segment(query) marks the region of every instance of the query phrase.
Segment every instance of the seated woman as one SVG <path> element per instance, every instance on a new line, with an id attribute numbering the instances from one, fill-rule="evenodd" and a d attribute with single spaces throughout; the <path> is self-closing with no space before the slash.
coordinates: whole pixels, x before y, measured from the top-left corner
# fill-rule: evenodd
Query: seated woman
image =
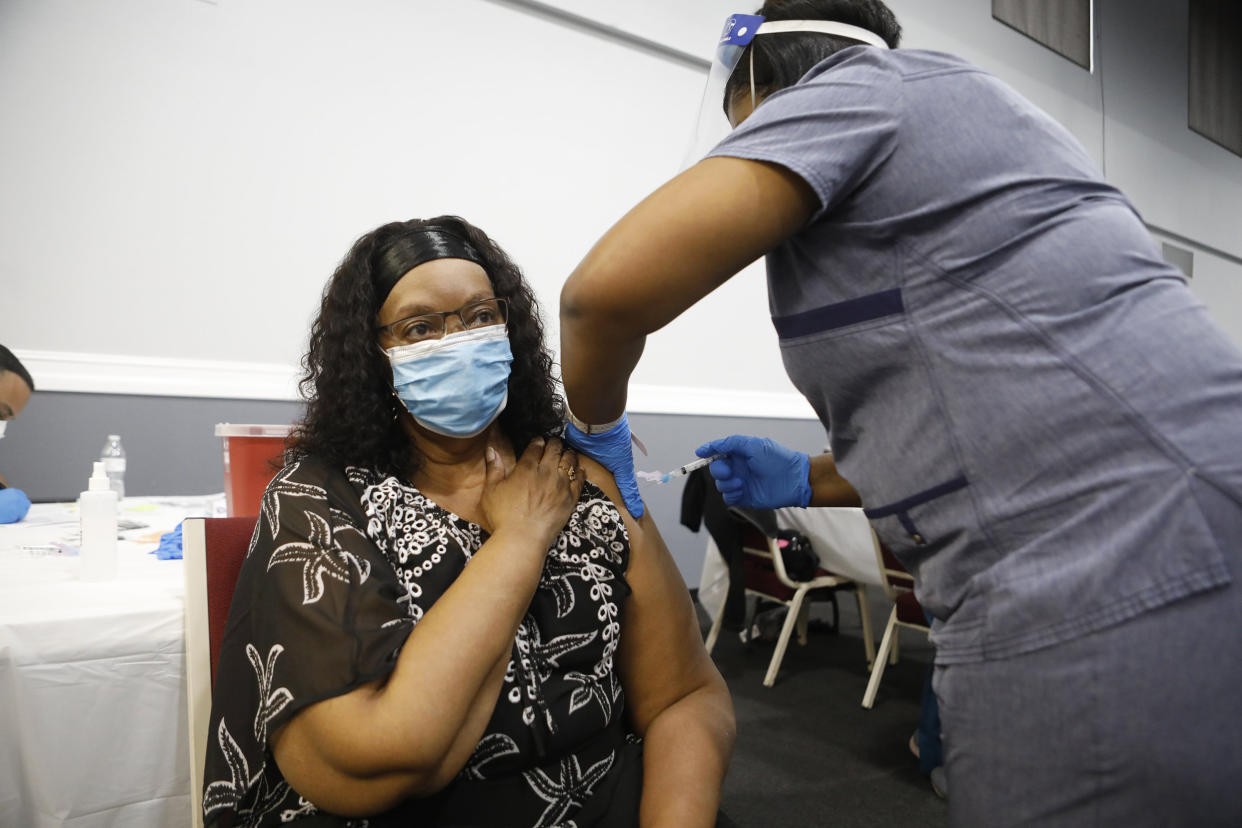
<path id="1" fill-rule="evenodd" d="M 456 217 L 387 224 L 358 239 L 327 285 L 305 359 L 308 406 L 284 466 L 265 491 L 261 516 L 236 588 L 217 668 L 203 803 L 206 826 L 331 825 L 544 826 L 713 825 L 735 722 L 728 691 L 702 645 L 687 589 L 650 519 L 631 520 L 610 474 L 557 440 L 562 414 L 532 292 L 508 257 L 482 232 Z"/>

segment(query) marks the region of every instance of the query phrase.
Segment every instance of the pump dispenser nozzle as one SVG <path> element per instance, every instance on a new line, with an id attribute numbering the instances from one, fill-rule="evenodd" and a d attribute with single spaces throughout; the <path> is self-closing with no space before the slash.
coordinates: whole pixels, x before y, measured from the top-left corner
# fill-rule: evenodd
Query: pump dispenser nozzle
<path id="1" fill-rule="evenodd" d="M 107 475 L 105 462 L 100 461 L 93 462 L 93 470 L 89 482 L 88 490 L 93 491 L 110 490 L 110 482 Z"/>

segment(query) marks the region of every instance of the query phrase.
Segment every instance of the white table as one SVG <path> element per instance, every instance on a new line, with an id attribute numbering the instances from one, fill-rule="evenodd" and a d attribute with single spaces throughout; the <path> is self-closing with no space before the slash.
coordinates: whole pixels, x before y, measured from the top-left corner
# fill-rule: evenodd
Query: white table
<path id="1" fill-rule="evenodd" d="M 161 534 L 174 528 L 183 517 L 222 513 L 223 495 L 206 498 L 125 498 L 118 518 L 147 524 L 144 528 L 122 531 L 117 578 L 106 582 L 85 582 L 78 579 L 79 558 L 23 550 L 23 546 L 78 543 L 77 504 L 36 504 L 22 523 L 0 526 L 0 826 L 16 828 L 63 826 L 178 826 L 188 824 L 190 807 L 183 626 L 184 573 L 181 560 L 159 560 L 152 553 Z"/>
<path id="2" fill-rule="evenodd" d="M 779 528 L 794 529 L 807 535 L 820 560 L 820 567 L 863 584 L 879 586 L 883 583 L 873 543 L 870 525 L 861 508 L 786 508 L 775 510 Z M 698 594 L 701 603 L 713 618 L 726 597 L 728 586 L 728 568 L 709 534 Z"/>

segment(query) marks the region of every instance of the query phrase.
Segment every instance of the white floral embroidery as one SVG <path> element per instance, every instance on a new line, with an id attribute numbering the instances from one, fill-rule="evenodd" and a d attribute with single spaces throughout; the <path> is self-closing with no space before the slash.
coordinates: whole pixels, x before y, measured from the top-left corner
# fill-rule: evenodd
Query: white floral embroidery
<path id="1" fill-rule="evenodd" d="M 485 765 L 502 757 L 520 754 L 520 748 L 512 737 L 503 733 L 489 733 L 482 738 L 476 747 L 463 773 L 466 777 L 480 780 L 486 778 L 483 770 Z"/>
<path id="2" fill-rule="evenodd" d="M 250 777 L 249 767 L 244 754 L 229 732 L 222 718 L 217 729 L 217 737 L 220 748 L 229 768 L 231 775 L 229 780 L 218 780 L 207 785 L 204 792 L 204 811 L 208 813 L 221 808 L 234 808 L 239 803 L 244 792 L 257 781 L 258 775 Z"/>
<path id="3" fill-rule="evenodd" d="M 609 672 L 602 677 L 575 672 L 570 672 L 565 675 L 566 679 L 577 682 L 582 685 L 574 690 L 570 698 L 569 712 L 573 713 L 594 701 L 603 713 L 605 725 L 611 721 L 613 703 L 616 699 L 620 689 L 614 673 Z"/>
<path id="4" fill-rule="evenodd" d="M 297 800 L 297 807 L 284 809 L 280 815 L 281 822 L 288 823 L 293 821 L 302 816 L 309 816 L 318 813 L 317 808 L 308 800 L 300 795 Z"/>
<path id="5" fill-rule="evenodd" d="M 254 721 L 254 734 L 258 744 L 265 744 L 268 725 L 293 699 L 292 693 L 285 687 L 271 689 L 274 676 L 275 662 L 284 649 L 282 645 L 276 644 L 271 647 L 265 663 L 261 658 L 257 649 L 251 644 L 246 644 L 246 654 L 255 672 L 258 683 L 258 694 L 259 704 Z"/>
<path id="6" fill-rule="evenodd" d="M 263 817 L 277 809 L 290 792 L 288 784 L 282 780 L 274 783 L 265 772 L 264 763 L 251 775 L 244 753 L 227 729 L 222 718 L 217 730 L 217 741 L 230 770 L 230 779 L 213 781 L 204 791 L 203 811 L 206 816 L 219 809 L 235 810 L 243 825 L 259 824 Z"/>
<path id="7" fill-rule="evenodd" d="M 549 828 L 560 824 L 563 817 L 572 809 L 580 808 L 590 794 L 595 784 L 607 774 L 615 759 L 615 754 L 610 754 L 605 758 L 592 765 L 584 773 L 576 756 L 570 755 L 560 761 L 558 778 L 554 779 L 539 768 L 525 773 L 523 777 L 537 796 L 549 803 L 536 824 L 536 828 Z"/>
<path id="8" fill-rule="evenodd" d="M 321 487 L 291 479 L 299 470 L 301 463 L 294 463 L 281 470 L 269 484 L 263 496 L 261 511 L 268 524 L 271 533 L 274 537 L 280 524 L 281 503 L 284 497 L 305 497 L 320 501 L 326 500 L 326 490 Z"/>
<path id="9" fill-rule="evenodd" d="M 267 566 L 268 570 L 280 564 L 294 564 L 303 566 L 303 604 L 315 603 L 323 596 L 325 575 L 343 583 L 349 583 L 349 569 L 351 565 L 359 574 L 359 582 L 365 582 L 370 572 L 370 564 L 366 561 L 359 561 L 355 555 L 341 548 L 333 538 L 332 531 L 326 519 L 311 510 L 303 512 L 310 526 L 308 541 L 292 541 L 281 545 L 272 553 Z"/>

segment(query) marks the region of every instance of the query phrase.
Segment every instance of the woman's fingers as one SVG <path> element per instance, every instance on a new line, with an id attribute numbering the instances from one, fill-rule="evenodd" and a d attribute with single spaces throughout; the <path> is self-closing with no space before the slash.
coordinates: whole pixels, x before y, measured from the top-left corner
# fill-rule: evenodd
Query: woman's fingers
<path id="1" fill-rule="evenodd" d="M 489 488 L 493 487 L 498 483 L 504 479 L 506 475 L 503 462 L 498 452 L 490 445 L 486 449 L 485 457 L 486 461 L 485 468 L 486 481 L 485 485 Z"/>
<path id="2" fill-rule="evenodd" d="M 572 502 L 576 502 L 581 491 L 583 482 L 585 476 L 580 464 L 578 453 L 566 444 L 563 449 L 558 466 L 558 471 L 567 483 Z"/>
<path id="3" fill-rule="evenodd" d="M 528 465 L 531 473 L 535 475 L 526 485 L 542 480 L 555 488 L 544 491 L 565 490 L 562 486 L 566 486 L 576 502 L 585 477 L 581 464 L 579 454 L 560 439 L 537 437 L 531 441 L 522 457 L 522 462 Z"/>
<path id="4" fill-rule="evenodd" d="M 537 468 L 541 465 L 546 448 L 546 438 L 536 437 L 529 442 L 520 459 L 518 462 L 532 468 Z"/>
<path id="5" fill-rule="evenodd" d="M 585 477 L 578 453 L 555 438 L 535 437 L 524 449 L 515 467 L 506 474 L 496 462 L 494 449 L 487 453 L 487 479 L 483 507 L 493 531 L 505 523 L 514 522 L 533 528 L 537 537 L 546 532 L 550 538 L 564 526 L 581 494 Z"/>
<path id="6" fill-rule="evenodd" d="M 550 444 L 555 442 L 555 472 L 560 480 L 564 481 L 568 486 L 570 492 L 576 496 L 581 489 L 581 482 L 583 475 L 577 452 L 560 440 L 554 439 L 550 442 L 549 449 L 554 447 Z"/>
<path id="7" fill-rule="evenodd" d="M 557 438 L 548 438 L 545 443 L 544 450 L 541 461 L 541 466 L 548 469 L 554 470 L 560 466 L 563 452 L 563 444 L 561 440 Z"/>

